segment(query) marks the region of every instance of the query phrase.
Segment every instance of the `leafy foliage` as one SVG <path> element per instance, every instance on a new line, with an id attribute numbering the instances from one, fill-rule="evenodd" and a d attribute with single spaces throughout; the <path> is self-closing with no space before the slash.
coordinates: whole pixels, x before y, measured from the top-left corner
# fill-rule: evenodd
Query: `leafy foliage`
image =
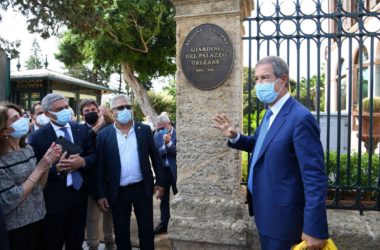
<path id="1" fill-rule="evenodd" d="M 363 107 L 363 111 L 369 113 L 370 111 L 371 106 L 371 102 L 370 98 L 366 97 L 368 98 L 364 98 L 362 103 Z M 373 112 L 380 112 L 380 97 L 373 97 L 373 105 L 372 103 Z"/>
<path id="2" fill-rule="evenodd" d="M 242 180 L 243 182 L 247 182 L 248 170 L 248 153 L 244 151 L 242 153 L 242 170 L 241 168 Z"/>
<path id="3" fill-rule="evenodd" d="M 320 112 L 325 110 L 325 93 L 324 89 L 325 83 L 325 73 L 322 73 L 320 79 L 317 78 L 317 75 L 314 75 L 309 79 L 302 77 L 299 86 L 299 96 L 298 100 L 305 106 L 311 110 L 309 111 L 315 111 L 317 110 L 318 98 L 320 102 L 319 107 Z M 292 96 L 297 97 L 297 87 L 295 83 L 294 81 L 294 86 L 290 88 L 292 89 L 291 94 Z M 319 99 L 317 95 L 317 90 L 319 86 L 320 96 Z M 308 89 L 308 85 L 309 83 L 309 87 Z"/>
<path id="4" fill-rule="evenodd" d="M 160 92 L 158 93 L 150 91 L 148 93 L 149 99 L 154 109 L 159 113 L 165 111 L 169 113 L 170 119 L 173 122 L 177 121 L 176 120 L 176 102 L 174 98 L 170 95 L 164 92 Z M 138 121 L 143 121 L 144 119 L 144 115 L 139 106 L 136 102 L 133 107 L 134 113 L 134 119 Z"/>
<path id="5" fill-rule="evenodd" d="M 18 57 L 19 53 L 18 49 L 21 44 L 22 43 L 18 40 L 13 42 L 11 42 L 0 37 L 0 49 L 4 50 L 11 59 L 16 58 Z"/>
<path id="6" fill-rule="evenodd" d="M 92 64 L 95 69 L 111 67 L 115 69 L 117 65 L 122 65 L 124 78 L 133 89 L 136 97 L 145 113 L 153 114 L 152 110 L 145 92 L 139 88 L 141 83 L 147 87 L 153 78 L 174 74 L 176 69 L 175 60 L 175 32 L 174 7 L 170 0 L 79 0 L 65 1 L 47 0 L 43 1 L 35 0 L 5 0 L 8 4 L 16 8 L 28 17 L 28 31 L 40 33 L 42 37 L 48 37 L 53 34 L 57 34 L 60 27 L 64 26 L 68 29 L 61 42 L 58 58 L 68 66 Z"/>
<path id="7" fill-rule="evenodd" d="M 350 155 L 346 154 L 340 154 L 340 166 L 338 171 L 337 158 L 337 152 L 329 152 L 328 159 L 326 154 L 325 158 L 327 171 L 327 173 L 329 176 L 329 183 L 333 184 L 338 182 L 341 185 L 349 185 L 360 184 L 364 186 L 373 187 L 377 187 L 379 179 L 380 171 L 380 165 L 379 156 L 374 154 L 371 157 L 371 168 L 369 167 L 369 163 L 370 155 L 367 153 L 362 154 L 359 167 L 358 169 L 359 156 L 357 152 L 352 152 Z M 348 160 L 348 156 L 351 158 Z M 360 172 L 360 178 L 358 177 Z"/>
<path id="8" fill-rule="evenodd" d="M 76 65 L 67 67 L 68 71 L 67 70 L 67 74 L 73 77 L 80 79 L 100 85 L 107 86 L 108 86 L 109 79 L 111 72 L 106 70 L 102 68 L 97 70 L 96 68 L 92 70 L 88 67 L 84 65 L 80 64 L 74 64 Z"/>
<path id="9" fill-rule="evenodd" d="M 77 4 L 74 9 L 69 5 L 53 12 L 57 15 L 58 20 L 63 20 L 69 29 L 61 41 L 60 52 L 57 57 L 67 65 L 71 65 L 91 59 L 95 67 L 99 65 L 116 64 L 127 62 L 142 82 L 146 82 L 155 77 L 169 75 L 175 72 L 174 58 L 175 54 L 175 31 L 174 8 L 169 0 L 165 1 L 150 0 L 130 1 L 117 0 L 111 1 L 96 1 L 76 0 Z M 40 21 L 47 26 L 50 19 L 40 15 Z M 52 3 L 51 9 L 60 5 L 58 1 L 47 1 Z M 55 31 L 49 29 L 49 34 Z M 84 6 L 78 8 L 76 6 Z"/>

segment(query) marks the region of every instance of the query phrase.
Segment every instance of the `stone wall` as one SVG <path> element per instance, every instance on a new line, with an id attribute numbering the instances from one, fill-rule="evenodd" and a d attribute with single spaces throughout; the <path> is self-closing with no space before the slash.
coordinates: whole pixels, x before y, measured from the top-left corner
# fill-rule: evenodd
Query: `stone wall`
<path id="1" fill-rule="evenodd" d="M 245 15 L 251 11 L 243 8 L 252 7 L 252 0 L 233 1 L 229 0 L 172 0 L 176 8 L 177 35 L 177 155 L 178 177 L 177 183 L 179 192 L 171 201 L 171 217 L 169 225 L 169 238 L 173 241 L 173 249 L 252 249 L 251 226 L 250 220 L 246 217 L 244 201 L 245 193 L 240 186 L 241 175 L 240 166 L 240 156 L 238 152 L 227 147 L 226 140 L 219 131 L 211 127 L 212 123 L 212 116 L 217 113 L 226 113 L 235 121 L 242 121 L 242 75 L 243 71 L 242 58 L 242 41 L 243 29 L 242 22 Z M 228 35 L 233 46 L 234 57 L 232 71 L 224 83 L 220 86 L 211 90 L 201 90 L 194 87 L 185 76 L 182 70 L 180 56 L 183 42 L 191 30 L 204 23 L 210 23 L 220 26 Z M 242 125 L 240 122 L 235 125 L 240 129 Z"/>

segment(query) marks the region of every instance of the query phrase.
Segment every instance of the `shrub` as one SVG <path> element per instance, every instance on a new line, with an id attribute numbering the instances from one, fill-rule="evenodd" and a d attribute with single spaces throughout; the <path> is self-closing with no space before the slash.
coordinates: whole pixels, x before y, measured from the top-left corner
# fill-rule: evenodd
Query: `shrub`
<path id="1" fill-rule="evenodd" d="M 361 155 L 360 180 L 360 184 L 363 186 L 373 187 L 377 187 L 379 179 L 380 169 L 380 161 L 378 155 L 372 155 L 371 169 L 369 169 L 369 156 L 368 152 Z M 348 154 L 340 154 L 339 180 L 339 185 L 345 185 L 349 186 L 357 183 L 358 173 L 358 153 L 353 151 L 350 155 L 350 165 L 348 170 Z M 337 152 L 329 152 L 329 157 L 325 156 L 325 162 L 330 185 L 338 183 L 337 166 Z M 242 181 L 245 182 L 247 181 L 248 158 L 248 152 L 242 152 Z M 368 182 L 370 176 L 371 183 Z"/>
<path id="2" fill-rule="evenodd" d="M 374 154 L 372 156 L 371 169 L 369 169 L 369 154 L 364 152 L 361 156 L 360 167 L 358 172 L 358 156 L 359 156 L 357 152 L 352 152 L 350 155 L 350 164 L 348 167 L 348 154 L 340 154 L 340 162 L 339 173 L 337 163 L 338 161 L 337 156 L 337 152 L 331 152 L 325 156 L 326 165 L 327 173 L 329 176 L 329 184 L 349 185 L 359 184 L 362 186 L 373 187 L 377 187 L 379 179 L 379 169 L 380 167 L 379 156 Z M 358 174 L 360 170 L 360 179 L 358 179 Z"/>
<path id="3" fill-rule="evenodd" d="M 245 182 L 247 181 L 248 169 L 248 153 L 244 151 L 242 153 L 242 167 L 241 169 L 242 173 L 241 171 L 242 177 L 242 181 Z"/>
<path id="4" fill-rule="evenodd" d="M 380 97 L 374 97 L 373 100 L 373 112 L 380 112 Z M 370 105 L 371 103 L 369 98 L 364 98 L 362 103 L 363 105 L 363 111 L 366 112 L 370 112 Z"/>

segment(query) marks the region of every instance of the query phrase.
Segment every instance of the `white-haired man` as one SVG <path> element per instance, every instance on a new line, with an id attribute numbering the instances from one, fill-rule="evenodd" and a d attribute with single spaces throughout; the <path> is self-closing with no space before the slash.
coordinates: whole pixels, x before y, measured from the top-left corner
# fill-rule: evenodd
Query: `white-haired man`
<path id="1" fill-rule="evenodd" d="M 170 119 L 167 114 L 162 114 L 156 118 L 156 131 L 154 137 L 155 143 L 158 149 L 161 156 L 165 171 L 166 182 L 165 187 L 165 191 L 160 203 L 160 210 L 161 214 L 160 219 L 160 223 L 155 229 L 154 233 L 157 234 L 166 233 L 170 217 L 170 206 L 169 202 L 170 198 L 170 188 L 171 186 L 174 194 L 178 193 L 176 185 L 177 174 L 176 153 L 176 131 L 172 125 Z"/>
<path id="2" fill-rule="evenodd" d="M 126 250 L 131 249 L 130 232 L 130 221 L 132 206 L 137 219 L 140 249 L 150 250 L 154 248 L 153 219 L 153 190 L 157 191 L 157 198 L 161 198 L 164 192 L 164 171 L 158 151 L 154 143 L 152 133 L 150 127 L 141 123 L 133 121 L 132 114 L 132 107 L 128 99 L 125 95 L 118 95 L 111 99 L 111 109 L 115 120 L 114 124 L 103 129 L 97 134 L 96 151 L 98 157 L 97 174 L 97 202 L 102 211 L 106 211 L 111 208 L 114 222 L 115 240 L 118 249 Z M 151 164 L 155 173 L 156 179 L 155 185 L 152 171 L 151 170 Z"/>

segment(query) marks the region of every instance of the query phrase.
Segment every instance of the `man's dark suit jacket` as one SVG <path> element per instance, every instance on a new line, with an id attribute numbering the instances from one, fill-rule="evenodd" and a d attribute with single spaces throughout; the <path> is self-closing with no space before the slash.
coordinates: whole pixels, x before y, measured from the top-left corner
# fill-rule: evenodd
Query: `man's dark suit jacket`
<path id="1" fill-rule="evenodd" d="M 121 166 L 116 131 L 114 125 L 110 125 L 99 132 L 97 136 L 96 151 L 97 157 L 97 199 L 103 198 L 107 198 L 111 206 L 114 205 L 118 195 L 120 184 Z M 156 179 L 156 185 L 159 186 L 164 187 L 164 171 L 160 155 L 154 143 L 152 132 L 150 127 L 138 122 L 134 122 L 134 128 L 137 141 L 141 172 L 142 172 L 145 192 L 146 195 L 150 200 L 153 194 L 154 180 L 150 160 L 151 160 Z"/>
<path id="2" fill-rule="evenodd" d="M 319 135 L 319 127 L 315 118 L 302 104 L 290 97 L 285 103 L 270 126 L 262 145 L 253 171 L 252 203 L 255 220 L 259 233 L 270 238 L 291 241 L 300 239 L 302 232 L 320 239 L 328 239 L 328 230 L 325 204 L 327 185 L 327 177 L 324 171 L 324 157 L 323 150 Z M 261 125 L 256 131 L 254 136 L 247 136 L 241 135 L 240 139 L 234 144 L 229 142 L 229 146 L 241 150 L 252 152 L 261 129 Z"/>
<path id="3" fill-rule="evenodd" d="M 53 215 L 58 214 L 64 211 L 64 199 L 66 187 L 66 175 L 62 174 L 58 175 L 54 164 L 50 169 L 47 184 L 44 190 L 45 203 L 47 211 L 47 214 Z M 74 141 L 74 143 L 82 148 L 84 152 L 80 155 L 85 159 L 85 167 L 79 169 L 85 184 L 87 180 L 87 170 L 91 168 L 95 163 L 95 156 L 90 138 L 89 137 L 88 129 L 83 125 L 72 122 L 70 122 L 71 129 Z M 51 124 L 50 123 L 30 134 L 28 138 L 29 143 L 33 148 L 38 162 L 44 155 L 50 146 L 57 138 L 56 134 Z"/>
<path id="4" fill-rule="evenodd" d="M 154 136 L 154 140 L 157 147 L 161 156 L 163 163 L 167 160 L 175 183 L 171 183 L 173 192 L 174 194 L 178 193 L 178 190 L 176 185 L 177 177 L 177 173 L 176 152 L 177 154 L 176 145 L 176 131 L 174 127 L 172 129 L 171 141 L 172 143 L 171 147 L 167 148 L 163 148 L 164 142 L 163 136 L 159 131 L 155 132 Z"/>
<path id="5" fill-rule="evenodd" d="M 96 162 L 93 167 L 87 171 L 88 180 L 87 181 L 87 187 L 90 195 L 95 201 L 96 197 L 96 167 L 97 169 Z M 113 123 L 107 123 L 98 130 L 97 133 L 93 131 L 91 127 L 86 123 L 84 124 L 83 124 L 88 130 L 90 140 L 91 140 L 94 151 L 95 153 L 96 147 L 96 142 L 97 134 L 98 133 L 103 129 L 108 126 L 112 124 Z"/>
<path id="6" fill-rule="evenodd" d="M 156 132 L 154 135 L 155 144 L 159 150 L 163 162 L 167 159 L 174 179 L 176 182 L 177 178 L 177 174 L 176 153 L 176 131 L 173 126 L 173 129 L 171 137 L 172 146 L 168 148 L 163 149 L 164 141 L 163 136 L 160 132 Z"/>

